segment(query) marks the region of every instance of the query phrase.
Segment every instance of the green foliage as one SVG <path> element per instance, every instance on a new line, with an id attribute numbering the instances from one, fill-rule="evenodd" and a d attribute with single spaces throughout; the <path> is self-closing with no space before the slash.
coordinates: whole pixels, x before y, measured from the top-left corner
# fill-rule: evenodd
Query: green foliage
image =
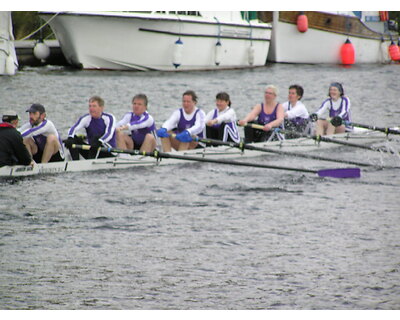
<path id="1" fill-rule="evenodd" d="M 400 35 L 400 28 L 399 30 L 400 22 L 400 11 L 389 11 L 389 20 L 391 20 L 395 21 L 396 29 L 397 27 L 397 31 Z"/>
<path id="2" fill-rule="evenodd" d="M 398 23 L 400 19 L 400 11 L 389 11 L 389 19 L 392 20 L 396 20 Z"/>
<path id="3" fill-rule="evenodd" d="M 13 11 L 12 14 L 13 30 L 15 39 L 17 40 L 21 39 L 30 34 L 41 27 L 45 22 L 44 20 L 40 18 L 37 11 Z M 48 25 L 43 28 L 41 32 L 40 31 L 33 35 L 29 38 L 30 40 L 39 39 L 42 34 L 43 39 L 55 38 L 51 29 Z"/>

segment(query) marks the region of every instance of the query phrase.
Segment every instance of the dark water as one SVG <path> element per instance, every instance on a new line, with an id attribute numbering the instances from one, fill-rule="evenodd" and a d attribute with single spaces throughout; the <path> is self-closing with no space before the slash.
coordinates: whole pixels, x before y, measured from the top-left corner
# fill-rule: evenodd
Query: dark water
<path id="1" fill-rule="evenodd" d="M 361 179 L 322 179 L 311 174 L 206 164 L 189 163 L 182 165 L 93 173 L 75 173 L 0 182 L 0 309 L 400 309 L 400 195 L 399 169 L 363 169 Z M 238 116 L 243 117 L 252 106 L 261 101 L 265 85 L 272 83 L 280 88 L 280 101 L 285 100 L 289 84 L 300 83 L 305 89 L 304 102 L 310 111 L 315 110 L 326 96 L 330 81 L 342 81 L 352 103 L 354 121 L 383 126 L 400 125 L 400 112 L 398 108 L 400 65 L 358 66 L 348 69 L 336 66 L 282 65 L 277 64 L 254 70 L 182 73 L 80 72 L 49 67 L 23 70 L 17 76 L 0 78 L 0 111 L 11 108 L 19 112 L 26 121 L 24 111 L 31 102 L 42 102 L 63 136 L 76 119 L 87 110 L 87 99 L 96 93 L 105 98 L 107 108 L 119 119 L 129 109 L 132 96 L 142 91 L 150 98 L 150 111 L 160 124 L 179 105 L 182 92 L 191 88 L 199 94 L 199 106 L 210 111 L 217 91 L 228 91 Z M 395 157 L 347 148 L 339 148 L 320 155 L 374 163 L 399 164 Z M 250 161 L 270 164 L 312 168 L 337 167 L 337 163 L 325 163 L 297 158 L 265 155 Z"/>

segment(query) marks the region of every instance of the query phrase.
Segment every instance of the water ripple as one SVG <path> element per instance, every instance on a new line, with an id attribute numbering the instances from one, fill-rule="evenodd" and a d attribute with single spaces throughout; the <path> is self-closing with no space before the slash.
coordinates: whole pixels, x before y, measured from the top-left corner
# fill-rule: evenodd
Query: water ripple
<path id="1" fill-rule="evenodd" d="M 399 192 L 398 169 L 363 168 L 361 179 L 323 179 L 302 173 L 187 162 L 182 165 L 115 171 L 77 173 L 0 181 L 0 246 L 1 250 L 0 305 L 1 309 L 138 309 L 215 309 L 308 309 L 397 309 L 399 305 L 400 261 Z M 227 87 L 238 117 L 243 117 L 254 104 L 259 103 L 268 73 L 280 89 L 279 101 L 286 99 L 286 88 L 293 83 L 301 83 L 305 89 L 304 101 L 310 112 L 325 99 L 328 82 L 343 81 L 352 102 L 354 119 L 379 126 L 399 123 L 397 80 L 393 65 L 359 66 L 346 70 L 333 66 L 277 65 L 252 70 L 182 73 L 139 73 L 75 71 L 45 68 L 23 70 L 15 77 L 0 78 L 0 94 L 3 104 L 25 116 L 26 106 L 34 100 L 45 104 L 48 115 L 64 137 L 74 120 L 87 111 L 87 98 L 99 91 L 106 101 L 106 109 L 120 119 L 129 107 L 133 95 L 142 91 L 148 95 L 150 112 L 160 124 L 180 103 L 183 90 L 195 89 L 199 96 L 199 106 L 208 112 L 215 104 L 215 94 Z M 338 147 L 335 151 L 317 151 L 322 155 L 372 163 L 395 164 L 399 161 L 383 154 Z M 337 167 L 316 161 L 288 157 L 262 156 L 250 161 L 302 168 Z M 385 106 L 378 118 L 370 107 L 375 105 Z M 365 96 L 366 92 L 386 92 L 381 94 Z M 321 73 L 330 81 L 321 81 Z"/>

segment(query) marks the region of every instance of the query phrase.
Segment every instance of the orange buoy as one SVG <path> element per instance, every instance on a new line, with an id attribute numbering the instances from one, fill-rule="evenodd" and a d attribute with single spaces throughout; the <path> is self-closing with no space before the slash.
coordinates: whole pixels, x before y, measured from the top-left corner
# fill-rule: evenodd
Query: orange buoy
<path id="1" fill-rule="evenodd" d="M 400 52 L 400 39 L 399 37 L 397 44 L 397 45 L 399 49 Z"/>
<path id="2" fill-rule="evenodd" d="M 392 60 L 395 61 L 400 61 L 400 50 L 398 45 L 397 45 L 392 41 L 389 47 L 389 54 Z"/>
<path id="3" fill-rule="evenodd" d="M 298 16 L 297 19 L 297 28 L 299 32 L 303 33 L 307 31 L 308 29 L 308 18 L 305 14 L 301 12 Z"/>
<path id="4" fill-rule="evenodd" d="M 349 39 L 348 38 L 342 46 L 340 52 L 342 63 L 342 64 L 347 65 L 351 65 L 355 63 L 355 50 L 353 45 Z"/>
<path id="5" fill-rule="evenodd" d="M 379 11 L 380 21 L 388 21 L 389 19 L 389 15 L 388 11 Z"/>

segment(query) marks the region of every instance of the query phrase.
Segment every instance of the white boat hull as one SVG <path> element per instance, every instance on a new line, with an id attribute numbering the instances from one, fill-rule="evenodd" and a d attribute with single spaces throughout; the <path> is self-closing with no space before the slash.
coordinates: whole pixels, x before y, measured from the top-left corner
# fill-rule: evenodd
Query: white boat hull
<path id="1" fill-rule="evenodd" d="M 135 167 L 153 166 L 160 165 L 172 165 L 187 162 L 187 160 L 175 159 L 167 158 L 160 161 L 150 156 L 144 156 L 123 154 L 112 158 L 107 158 L 75 161 L 55 162 L 43 164 L 40 163 L 33 166 L 4 166 L 0 168 L 0 178 L 31 176 L 49 174 L 56 174 L 66 172 L 79 172 L 105 170 L 124 169 Z M 203 159 L 220 159 L 218 160 L 231 159 L 250 158 L 260 156 L 267 154 L 271 157 L 271 154 L 266 152 L 246 149 L 242 152 L 240 149 L 228 146 L 221 146 L 177 152 L 172 152 L 172 154 L 195 157 Z M 282 151 L 305 153 L 318 151 L 340 147 L 341 145 L 329 142 L 323 142 L 317 143 L 312 139 L 304 137 L 296 139 L 269 142 L 253 143 L 254 146 Z M 340 134 L 328 137 L 331 139 L 341 141 L 349 141 L 362 145 L 366 145 L 385 141 L 386 137 L 384 133 L 366 130 L 360 130 L 354 134 Z"/>
<path id="2" fill-rule="evenodd" d="M 52 20 L 53 13 L 41 13 L 43 18 L 50 21 L 50 25 L 56 35 L 66 59 L 73 65 L 88 69 L 137 70 L 159 70 L 168 71 L 240 68 L 265 65 L 268 53 L 271 30 L 270 24 L 241 20 L 218 20 L 212 17 L 180 16 L 168 14 L 152 13 L 133 14 L 125 13 L 89 13 L 61 12 Z M 176 62 L 177 47 L 175 43 L 179 38 L 182 42 L 180 61 Z M 215 48 L 219 40 L 222 48 Z"/>
<path id="3" fill-rule="evenodd" d="M 342 64 L 340 49 L 348 38 L 354 46 L 355 54 L 355 63 L 386 63 L 390 61 L 388 50 L 390 42 L 385 35 L 386 40 L 382 42 L 379 33 L 376 38 L 358 36 L 343 32 L 332 32 L 309 27 L 307 31 L 303 33 L 298 31 L 296 24 L 280 21 L 278 12 L 273 12 L 273 29 L 271 39 L 271 45 L 267 61 L 283 63 L 300 63 L 315 64 L 319 63 L 330 64 Z"/>
<path id="4" fill-rule="evenodd" d="M 12 24 L 11 15 L 11 11 L 0 11 L 0 75 L 13 75 L 17 72 L 18 66 L 18 62 L 14 45 L 14 40 Z"/>

